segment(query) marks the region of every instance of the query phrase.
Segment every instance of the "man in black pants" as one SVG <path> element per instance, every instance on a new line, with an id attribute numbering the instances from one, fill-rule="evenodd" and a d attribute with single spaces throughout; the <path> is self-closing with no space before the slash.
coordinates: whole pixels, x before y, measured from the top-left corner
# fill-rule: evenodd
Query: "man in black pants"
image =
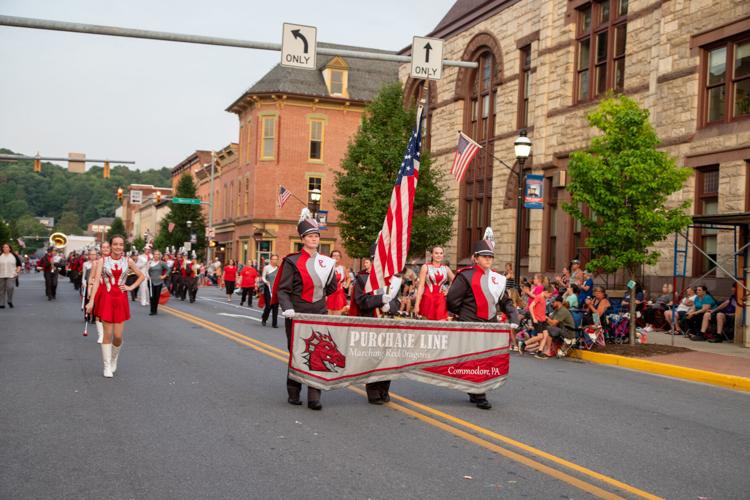
<path id="1" fill-rule="evenodd" d="M 296 313 L 327 314 L 326 297 L 334 293 L 337 287 L 335 276 L 335 261 L 329 257 L 317 253 L 320 239 L 320 231 L 317 221 L 311 218 L 304 218 L 298 225 L 298 232 L 304 246 L 299 252 L 288 255 L 283 259 L 272 300 L 280 305 L 284 315 L 288 349 L 291 351 L 292 322 Z M 300 396 L 302 383 L 287 377 L 288 402 L 293 405 L 301 405 Z M 308 386 L 308 409 L 321 410 L 321 390 Z"/>
<path id="2" fill-rule="evenodd" d="M 56 298 L 56 290 L 58 282 L 58 270 L 54 261 L 55 257 L 55 248 L 51 245 L 47 250 L 47 254 L 40 259 L 37 265 L 37 269 L 42 270 L 44 274 L 46 295 L 49 301 L 50 301 Z"/>

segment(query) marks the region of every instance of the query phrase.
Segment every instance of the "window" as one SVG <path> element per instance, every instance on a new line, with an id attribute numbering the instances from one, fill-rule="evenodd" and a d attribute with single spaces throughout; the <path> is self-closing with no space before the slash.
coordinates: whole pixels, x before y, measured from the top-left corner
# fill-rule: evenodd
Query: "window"
<path id="1" fill-rule="evenodd" d="M 591 3 L 578 10 L 577 36 L 576 91 L 576 101 L 585 101 L 595 98 L 610 89 L 620 92 L 624 90 L 625 57 L 627 33 L 627 18 L 628 0 L 605 0 Z"/>
<path id="2" fill-rule="evenodd" d="M 750 33 L 744 32 L 730 40 L 726 40 L 704 49 L 703 95 L 702 125 L 732 121 L 738 118 L 750 116 Z"/>
<path id="3" fill-rule="evenodd" d="M 313 202 L 311 195 L 312 191 L 316 189 L 322 192 L 321 185 L 322 187 L 322 178 L 318 177 L 308 177 L 308 204 L 312 204 Z M 322 202 L 322 196 L 321 199 Z"/>
<path id="4" fill-rule="evenodd" d="M 340 70 L 331 70 L 331 94 L 336 95 L 344 95 L 344 71 Z"/>
<path id="5" fill-rule="evenodd" d="M 524 128 L 529 126 L 529 101 L 531 81 L 531 45 L 527 45 L 520 50 L 520 80 L 519 87 L 520 93 L 518 103 L 518 128 Z"/>
<path id="6" fill-rule="evenodd" d="M 719 166 L 717 165 L 698 169 L 696 177 L 696 200 L 695 207 L 696 215 L 710 215 L 718 213 Z M 717 241 L 718 231 L 714 229 L 707 229 L 703 228 L 695 230 L 695 245 L 715 261 L 717 257 Z M 696 251 L 693 258 L 694 275 L 704 275 L 716 265 L 704 255 Z"/>
<path id="7" fill-rule="evenodd" d="M 309 159 L 312 160 L 322 160 L 323 131 L 323 120 L 310 120 L 310 136 Z"/>
<path id="8" fill-rule="evenodd" d="M 557 251 L 557 230 L 558 208 L 558 189 L 552 187 L 552 177 L 545 177 L 545 192 L 547 195 L 545 198 L 545 221 L 547 237 L 546 248 L 546 271 L 556 271 L 557 261 L 556 257 Z"/>
<path id="9" fill-rule="evenodd" d="M 276 116 L 262 116 L 262 130 L 263 136 L 261 158 L 263 160 L 271 160 L 275 158 L 276 127 Z"/>
<path id="10" fill-rule="evenodd" d="M 493 168 L 491 155 L 481 152 L 475 156 L 464 177 L 460 205 L 459 251 L 462 257 L 470 257 L 472 242 L 481 239 L 486 227 L 491 224 L 492 186 Z M 479 63 L 479 68 L 475 70 L 470 84 L 471 94 L 464 118 L 469 135 L 476 141 L 482 145 L 485 151 L 494 151 L 495 119 L 495 99 L 496 91 L 494 79 L 495 73 L 495 62 L 492 53 L 486 50 L 474 60 Z"/>

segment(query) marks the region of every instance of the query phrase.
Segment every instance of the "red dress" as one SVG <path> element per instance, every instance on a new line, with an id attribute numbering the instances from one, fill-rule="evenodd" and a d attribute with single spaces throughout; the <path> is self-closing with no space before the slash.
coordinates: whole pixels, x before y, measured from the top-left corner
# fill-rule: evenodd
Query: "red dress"
<path id="1" fill-rule="evenodd" d="M 343 287 L 346 276 L 346 269 L 342 266 L 337 266 L 335 270 L 337 285 L 336 291 L 326 298 L 326 308 L 330 311 L 339 311 L 345 308 L 347 304 L 346 296 Z"/>
<path id="2" fill-rule="evenodd" d="M 115 260 L 110 257 L 105 257 L 102 268 L 102 273 L 101 280 L 96 297 L 96 314 L 103 322 L 112 323 L 121 323 L 130 319 L 129 302 L 127 293 L 120 290 L 120 285 L 124 285 L 126 280 L 128 264 L 128 258 L 124 256 L 119 259 Z"/>
<path id="3" fill-rule="evenodd" d="M 446 320 L 448 316 L 446 296 L 441 291 L 443 285 L 447 282 L 449 269 L 445 264 L 438 267 L 430 264 L 427 269 L 426 281 L 423 294 L 421 298 L 419 314 L 425 318 L 431 320 Z"/>

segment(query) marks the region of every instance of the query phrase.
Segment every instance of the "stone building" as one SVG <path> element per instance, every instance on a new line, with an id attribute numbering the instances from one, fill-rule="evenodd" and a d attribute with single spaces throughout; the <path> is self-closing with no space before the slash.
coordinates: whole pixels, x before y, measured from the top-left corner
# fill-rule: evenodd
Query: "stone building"
<path id="1" fill-rule="evenodd" d="M 680 163 L 696 172 L 669 202 L 691 201 L 696 222 L 718 214 L 717 220 L 737 224 L 739 246 L 747 240 L 750 202 L 750 2 L 742 0 L 605 0 L 601 1 L 573 0 L 458 0 L 429 35 L 446 40 L 444 58 L 478 62 L 479 69 L 444 67 L 442 80 L 430 84 L 430 149 L 436 167 L 446 173 L 446 194 L 458 207 L 453 236 L 447 250 L 452 261 L 468 258 L 471 244 L 489 224 L 496 230 L 496 263 L 512 262 L 516 240 L 515 176 L 490 155 L 514 165 L 513 139 L 525 128 L 533 142 L 532 157 L 526 163 L 526 172 L 544 175 L 544 209 L 524 209 L 521 243 L 523 273 L 558 272 L 575 256 L 587 260 L 586 234 L 561 207 L 570 197 L 565 188 L 569 153 L 588 147 L 594 133 L 585 118 L 609 89 L 632 97 L 649 110 L 662 147 Z M 730 271 L 735 249 L 733 230 L 691 230 L 690 238 L 709 255 L 718 257 L 719 263 Z M 478 154 L 460 186 L 448 175 L 457 141 L 456 130 L 463 130 L 492 154 Z M 659 244 L 663 256 L 657 266 L 645 270 L 651 289 L 672 278 L 673 239 Z M 697 279 L 710 269 L 705 257 L 691 248 L 688 254 L 687 274 Z M 409 80 L 409 65 L 401 65 L 400 76 L 405 85 L 407 99 L 416 99 L 422 94 L 422 82 Z M 702 279 L 725 295 L 729 288 L 724 272 L 715 270 Z"/>
<path id="2" fill-rule="evenodd" d="M 222 191 L 217 195 L 216 236 L 226 249 L 226 258 L 261 261 L 274 253 L 284 255 L 297 250 L 300 244 L 296 231 L 300 210 L 306 206 L 317 209 L 321 215 L 327 211 L 327 228 L 321 232 L 321 252 L 328 253 L 335 248 L 343 250 L 339 236 L 338 213 L 334 206 L 334 175 L 346 153 L 349 139 L 358 129 L 365 107 L 385 84 L 398 80 L 398 63 L 367 60 L 349 57 L 318 57 L 318 68 L 314 71 L 276 66 L 233 102 L 226 110 L 237 115 L 239 123 L 239 144 L 238 157 L 222 167 L 220 184 Z M 278 203 L 279 189 L 282 185 L 294 194 L 282 207 Z M 315 208 L 311 196 L 314 189 L 321 192 L 320 204 Z M 345 49 L 357 49 L 352 47 L 336 46 Z M 350 261 L 344 256 L 344 264 Z"/>

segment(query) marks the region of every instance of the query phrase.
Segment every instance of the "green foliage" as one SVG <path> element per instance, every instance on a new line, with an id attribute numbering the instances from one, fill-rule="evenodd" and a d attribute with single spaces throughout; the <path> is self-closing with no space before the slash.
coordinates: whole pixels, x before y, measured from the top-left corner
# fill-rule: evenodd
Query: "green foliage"
<path id="1" fill-rule="evenodd" d="M 77 212 L 70 210 L 63 212 L 62 216 L 56 221 L 55 231 L 62 232 L 66 234 L 82 234 L 83 230 L 80 225 L 80 218 Z"/>
<path id="2" fill-rule="evenodd" d="M 177 250 L 190 240 L 190 234 L 195 233 L 197 237 L 197 244 L 192 244 L 192 249 L 199 253 L 207 246 L 205 235 L 205 222 L 200 205 L 188 205 L 171 203 L 171 212 L 161 221 L 159 233 L 155 239 L 154 248 L 163 250 L 168 246 L 174 246 Z M 196 198 L 197 188 L 190 173 L 185 173 L 179 180 L 174 197 L 191 198 Z M 170 223 L 174 223 L 173 232 L 169 232 L 168 227 Z M 191 226 L 188 230 L 187 221 L 191 221 Z"/>
<path id="3" fill-rule="evenodd" d="M 114 235 L 118 235 L 126 238 L 126 229 L 123 220 L 119 217 L 115 217 L 111 226 L 107 234 L 107 239 L 109 239 Z"/>
<path id="4" fill-rule="evenodd" d="M 140 252 L 144 249 L 146 242 L 143 238 L 142 236 L 139 236 L 134 239 L 130 245 L 136 249 Z"/>
<path id="5" fill-rule="evenodd" d="M 12 239 L 11 228 L 9 224 L 2 220 L 0 220 L 0 245 L 7 242 L 13 246 L 13 242 L 10 240 Z"/>
<path id="6" fill-rule="evenodd" d="M 669 155 L 656 149 L 659 141 L 648 120 L 648 111 L 640 108 L 634 100 L 626 97 L 610 97 L 602 102 L 588 117 L 589 123 L 604 133 L 594 138 L 588 150 L 572 153 L 568 167 L 570 181 L 567 187 L 571 194 L 572 203 L 564 204 L 564 209 L 590 231 L 586 243 L 595 257 L 590 263 L 589 268 L 612 272 L 624 267 L 633 277 L 641 264 L 655 264 L 660 254 L 650 247 L 676 231 L 685 228 L 691 220 L 684 212 L 691 203 L 687 201 L 674 208 L 666 208 L 667 197 L 680 189 L 691 174 L 690 168 L 678 167 Z M 588 216 L 580 209 L 586 205 L 590 212 Z"/>
<path id="7" fill-rule="evenodd" d="M 340 229 L 344 246 L 349 256 L 358 257 L 368 256 L 370 245 L 375 241 L 382 226 L 395 180 L 411 133 L 415 123 L 415 110 L 404 110 L 401 84 L 395 83 L 384 87 L 369 106 L 358 131 L 349 145 L 347 154 L 342 163 L 342 171 L 336 175 L 336 196 L 335 205 L 340 214 Z M 415 197 L 410 252 L 411 256 L 421 255 L 432 246 L 443 244 L 451 238 L 454 209 L 444 198 L 439 180 L 431 167 L 431 162 L 428 154 L 423 153 Z"/>
<path id="8" fill-rule="evenodd" d="M 0 163 L 0 218 L 10 221 L 15 220 L 24 215 L 54 217 L 58 222 L 62 217 L 64 212 L 74 212 L 79 217 L 76 226 L 80 230 L 99 217 L 112 217 L 117 204 L 116 193 L 118 187 L 126 188 L 130 184 L 150 184 L 158 186 L 171 186 L 171 171 L 167 168 L 141 171 L 121 166 L 114 166 L 111 170 L 111 179 L 103 179 L 101 166 L 93 166 L 82 174 L 71 173 L 54 163 L 42 162 L 42 173 L 33 173 L 33 160 Z M 0 149 L 1 153 L 14 154 L 10 150 Z"/>

